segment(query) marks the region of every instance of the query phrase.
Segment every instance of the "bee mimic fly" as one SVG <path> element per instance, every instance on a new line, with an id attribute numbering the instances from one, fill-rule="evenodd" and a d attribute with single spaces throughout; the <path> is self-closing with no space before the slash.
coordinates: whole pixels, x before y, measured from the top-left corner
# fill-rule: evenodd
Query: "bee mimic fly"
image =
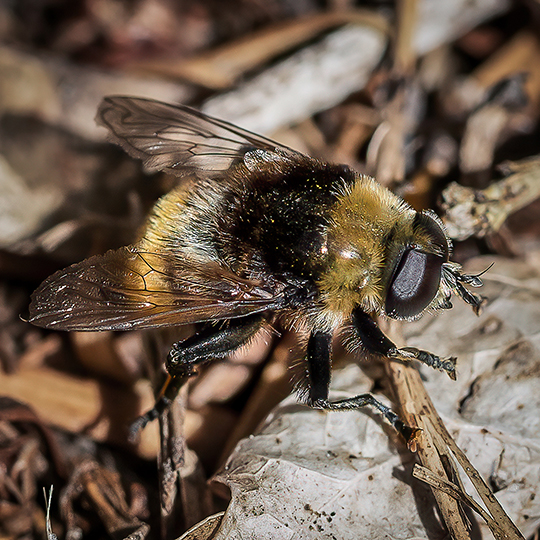
<path id="1" fill-rule="evenodd" d="M 310 406 L 333 410 L 375 406 L 405 436 L 412 434 L 393 412 L 367 394 L 339 401 L 329 401 L 332 335 L 345 324 L 351 323 L 353 344 L 389 359 L 418 360 L 454 375 L 455 358 L 443 359 L 431 353 L 412 348 L 399 348 L 381 332 L 370 313 L 411 321 L 427 310 L 451 307 L 450 297 L 454 293 L 478 311 L 484 300 L 464 286 L 481 286 L 480 277 L 462 274 L 459 265 L 450 261 L 451 244 L 438 217 L 430 211 L 418 212 L 373 179 L 343 166 L 320 161 L 260 136 L 187 107 L 128 97 L 107 97 L 99 108 L 98 121 L 110 131 L 111 137 L 133 157 L 141 159 L 148 171 L 167 171 L 186 179 L 157 202 L 141 239 L 133 245 L 90 258 L 52 275 L 33 293 L 29 321 L 41 327 L 63 330 L 128 330 L 202 322 L 199 332 L 173 346 L 165 364 L 174 384 L 191 374 L 195 365 L 226 356 L 248 342 L 264 326 L 279 318 L 285 327 L 306 329 L 310 335 L 304 352 L 306 367 L 300 394 Z"/>

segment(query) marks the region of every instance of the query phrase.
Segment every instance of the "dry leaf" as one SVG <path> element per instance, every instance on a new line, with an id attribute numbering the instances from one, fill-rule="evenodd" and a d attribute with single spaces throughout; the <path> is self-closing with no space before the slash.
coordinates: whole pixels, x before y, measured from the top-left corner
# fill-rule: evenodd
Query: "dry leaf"
<path id="1" fill-rule="evenodd" d="M 215 539 L 251 539 L 254 534 L 265 539 L 286 539 L 339 538 L 343 540 L 390 536 L 403 539 L 425 535 L 425 530 L 416 508 L 416 498 L 430 500 L 427 491 L 417 483 L 413 490 L 408 480 L 413 462 L 412 454 L 400 455 L 395 449 L 397 436 L 377 419 L 361 412 L 321 412 L 297 404 L 291 395 L 274 411 L 258 434 L 240 442 L 227 464 L 215 479 L 226 484 L 232 491 L 232 500 Z M 333 398 L 344 398 L 369 389 L 370 381 L 354 364 L 335 374 L 334 387 L 348 390 L 334 391 Z M 433 515 L 426 518 L 431 532 L 442 532 Z"/>
<path id="2" fill-rule="evenodd" d="M 208 517 L 184 533 L 178 540 L 214 540 L 214 534 L 219 526 L 223 517 L 223 511 Z"/>
<path id="3" fill-rule="evenodd" d="M 483 277 L 484 285 L 482 293 L 490 299 L 480 318 L 475 318 L 465 305 L 456 303 L 453 309 L 436 317 L 425 317 L 421 320 L 404 326 L 404 333 L 409 345 L 419 345 L 444 355 L 450 351 L 458 357 L 458 379 L 450 385 L 440 373 L 421 368 L 426 388 L 458 444 L 495 491 L 496 496 L 525 537 L 532 535 L 540 524 L 540 502 L 535 495 L 540 489 L 540 423 L 538 419 L 540 378 L 540 341 L 537 334 L 540 323 L 540 290 L 539 253 L 531 252 L 526 260 L 510 260 L 502 258 L 481 258 L 471 262 L 468 271 L 481 271 L 492 262 L 496 263 Z M 487 533 L 481 523 L 484 537 Z"/>
<path id="4" fill-rule="evenodd" d="M 215 479 L 231 488 L 232 499 L 215 539 L 247 539 L 256 534 L 269 539 L 352 538 L 356 539 L 389 536 L 394 538 L 433 537 L 442 531 L 433 508 L 433 499 L 411 476 L 413 454 L 398 453 L 394 434 L 379 419 L 368 412 L 326 413 L 297 405 L 291 396 L 272 413 L 258 434 L 240 442 L 227 464 Z M 540 523 L 540 502 L 534 496 L 540 489 L 540 424 L 538 420 L 540 340 L 537 336 L 540 318 L 540 276 L 537 253 L 535 261 L 518 263 L 499 259 L 485 277 L 485 292 L 491 299 L 483 315 L 477 319 L 463 303 L 438 316 L 427 315 L 420 321 L 405 326 L 409 345 L 420 346 L 444 355 L 458 354 L 459 377 L 457 382 L 450 381 L 446 374 L 422 368 L 430 394 L 447 422 L 451 432 L 474 465 L 495 490 L 503 506 L 526 536 L 533 534 Z M 369 389 L 369 382 L 356 366 L 352 365 L 334 374 L 334 397 L 347 397 Z M 491 538 L 489 530 L 478 520 L 482 538 Z M 476 260 L 475 270 L 484 269 L 490 262 Z M 465 487 L 472 494 L 467 478 L 463 474 Z"/>

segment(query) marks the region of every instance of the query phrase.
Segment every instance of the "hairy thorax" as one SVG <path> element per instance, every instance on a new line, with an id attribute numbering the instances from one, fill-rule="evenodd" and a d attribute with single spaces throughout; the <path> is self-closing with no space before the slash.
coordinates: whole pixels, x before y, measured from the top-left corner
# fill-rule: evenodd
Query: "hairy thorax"
<path id="1" fill-rule="evenodd" d="M 412 221 L 414 213 L 412 209 L 369 177 L 360 176 L 350 190 L 342 194 L 332 209 L 327 232 L 327 266 L 318 281 L 318 286 L 327 317 L 331 320 L 347 318 L 355 307 L 359 306 L 366 311 L 381 312 L 387 276 L 386 272 L 387 248 L 391 237 L 395 235 L 401 225 L 405 225 Z"/>

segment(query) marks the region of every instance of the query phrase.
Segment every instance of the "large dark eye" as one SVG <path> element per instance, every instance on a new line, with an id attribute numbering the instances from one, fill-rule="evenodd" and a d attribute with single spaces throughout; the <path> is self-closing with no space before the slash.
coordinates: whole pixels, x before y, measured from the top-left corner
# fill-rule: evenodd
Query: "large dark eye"
<path id="1" fill-rule="evenodd" d="M 413 224 L 413 230 L 417 233 L 423 233 L 429 236 L 434 245 L 438 246 L 446 261 L 448 260 L 450 248 L 448 239 L 441 225 L 437 220 L 438 218 L 429 212 L 417 212 Z"/>
<path id="2" fill-rule="evenodd" d="M 385 304 L 385 310 L 388 315 L 397 319 L 409 318 L 417 316 L 430 304 L 437 293 L 440 284 L 442 263 L 446 260 L 439 256 L 408 249 L 403 253 L 390 282 Z"/>

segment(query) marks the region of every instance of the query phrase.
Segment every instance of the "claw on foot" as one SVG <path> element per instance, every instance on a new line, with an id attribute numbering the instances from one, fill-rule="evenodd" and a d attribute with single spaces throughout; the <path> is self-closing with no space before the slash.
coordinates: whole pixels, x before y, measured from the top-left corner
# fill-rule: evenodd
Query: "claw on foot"
<path id="1" fill-rule="evenodd" d="M 428 366 L 441 371 L 445 371 L 452 380 L 456 380 L 456 366 L 457 358 L 455 357 L 441 358 L 433 354 L 426 351 L 417 349 L 413 347 L 405 347 L 400 349 L 397 349 L 390 354 L 391 357 L 406 361 L 417 360 Z"/>

